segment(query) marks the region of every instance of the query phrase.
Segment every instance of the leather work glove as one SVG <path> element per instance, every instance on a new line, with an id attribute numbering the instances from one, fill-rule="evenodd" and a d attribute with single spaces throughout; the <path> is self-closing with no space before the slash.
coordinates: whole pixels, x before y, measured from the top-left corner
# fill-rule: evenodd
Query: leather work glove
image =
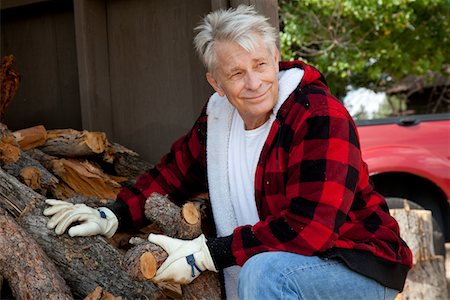
<path id="1" fill-rule="evenodd" d="M 43 214 L 47 216 L 52 216 L 46 225 L 50 229 L 55 229 L 55 233 L 59 235 L 63 234 L 67 228 L 77 221 L 81 224 L 74 226 L 69 229 L 68 233 L 71 237 L 76 236 L 90 236 L 100 234 L 109 238 L 113 236 L 118 227 L 118 219 L 111 210 L 105 207 L 100 207 L 95 209 L 87 206 L 84 204 L 74 204 L 64 201 L 52 199 L 47 199 L 45 202 L 51 206 L 44 210 Z"/>
<path id="2" fill-rule="evenodd" d="M 207 270 L 218 272 L 215 266 L 206 243 L 206 239 L 203 234 L 192 240 L 183 240 L 172 238 L 162 235 L 150 234 L 148 238 L 149 241 L 160 246 L 167 252 L 169 256 L 157 271 L 156 275 L 152 280 L 156 282 L 173 282 L 181 284 L 187 284 L 191 282 L 200 275 L 201 272 Z"/>

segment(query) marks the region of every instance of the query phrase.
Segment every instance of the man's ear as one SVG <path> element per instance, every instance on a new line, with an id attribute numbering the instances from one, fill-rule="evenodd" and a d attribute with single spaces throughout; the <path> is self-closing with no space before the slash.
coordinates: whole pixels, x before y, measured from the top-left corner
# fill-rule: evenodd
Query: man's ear
<path id="1" fill-rule="evenodd" d="M 278 47 L 275 46 L 274 53 L 274 57 L 276 64 L 278 70 L 279 68 L 279 63 L 281 58 L 280 57 L 280 53 Z"/>
<path id="2" fill-rule="evenodd" d="M 211 73 L 208 72 L 206 75 L 207 80 L 208 82 L 218 94 L 219 94 L 222 98 L 225 94 L 223 90 L 220 86 L 220 85 L 216 80 Z"/>

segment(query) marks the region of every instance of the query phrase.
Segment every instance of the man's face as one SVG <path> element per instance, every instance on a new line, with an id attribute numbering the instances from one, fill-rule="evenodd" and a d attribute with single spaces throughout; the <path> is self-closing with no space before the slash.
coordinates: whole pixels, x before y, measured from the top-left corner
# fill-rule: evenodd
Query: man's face
<path id="1" fill-rule="evenodd" d="M 272 55 L 260 38 L 253 52 L 249 52 L 236 43 L 232 42 L 220 42 L 215 45 L 215 49 L 217 56 L 217 66 L 213 74 L 207 73 L 207 80 L 220 96 L 226 95 L 230 103 L 237 109 L 245 124 L 246 129 L 253 129 L 258 127 L 265 123 L 269 118 L 276 103 L 278 95 L 278 83 L 277 76 L 278 70 L 279 53 L 277 49 Z"/>

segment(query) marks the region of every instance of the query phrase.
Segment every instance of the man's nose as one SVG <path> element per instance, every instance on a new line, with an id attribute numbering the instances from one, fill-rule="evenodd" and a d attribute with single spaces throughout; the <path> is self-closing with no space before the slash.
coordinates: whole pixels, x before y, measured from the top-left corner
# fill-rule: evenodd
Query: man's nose
<path id="1" fill-rule="evenodd" d="M 247 89 L 252 90 L 256 90 L 261 86 L 262 82 L 260 78 L 256 72 L 248 72 L 246 75 L 245 80 L 245 84 Z"/>

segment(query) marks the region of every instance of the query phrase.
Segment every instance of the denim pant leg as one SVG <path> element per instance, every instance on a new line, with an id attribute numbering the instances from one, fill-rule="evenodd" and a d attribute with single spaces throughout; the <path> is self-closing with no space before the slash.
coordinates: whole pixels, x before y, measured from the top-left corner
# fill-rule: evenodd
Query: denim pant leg
<path id="1" fill-rule="evenodd" d="M 375 281 L 351 270 L 341 261 L 332 259 L 323 259 L 316 256 L 306 256 L 285 252 L 266 252 L 254 256 L 245 263 L 240 273 L 238 287 L 239 300 L 286 299 L 340 299 L 394 299 L 398 292 L 392 289 L 387 288 Z"/>

